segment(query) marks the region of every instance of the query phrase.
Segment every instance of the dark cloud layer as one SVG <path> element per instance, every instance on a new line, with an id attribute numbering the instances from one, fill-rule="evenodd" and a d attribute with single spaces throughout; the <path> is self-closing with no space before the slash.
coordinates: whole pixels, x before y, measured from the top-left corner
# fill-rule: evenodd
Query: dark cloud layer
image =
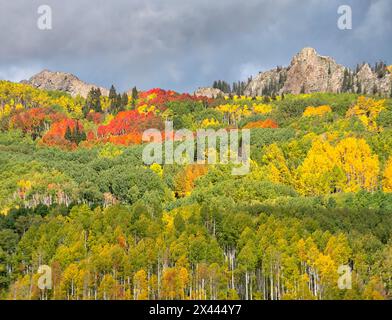
<path id="1" fill-rule="evenodd" d="M 214 79 L 236 80 L 278 65 L 287 65 L 293 55 L 305 46 L 315 47 L 321 54 L 332 56 L 340 63 L 352 66 L 361 61 L 373 62 L 380 59 L 392 63 L 392 1 L 387 0 L 182 0 L 33 0 L 0 0 L 0 78 L 19 80 L 28 77 L 44 68 L 72 72 L 84 80 L 108 87 L 113 83 L 123 91 L 135 85 L 144 89 L 154 87 L 170 88 L 181 91 L 192 91 L 199 86 L 210 85 Z M 53 11 L 53 30 L 42 31 L 37 28 L 37 8 L 44 3 L 50 5 Z M 343 4 L 351 5 L 353 12 L 353 30 L 342 31 L 337 28 L 337 8 Z"/>

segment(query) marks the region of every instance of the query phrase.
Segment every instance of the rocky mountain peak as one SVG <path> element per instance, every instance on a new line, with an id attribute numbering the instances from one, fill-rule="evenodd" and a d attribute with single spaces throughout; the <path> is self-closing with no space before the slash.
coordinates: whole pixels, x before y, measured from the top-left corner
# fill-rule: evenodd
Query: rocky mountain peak
<path id="1" fill-rule="evenodd" d="M 344 67 L 336 63 L 332 58 L 319 55 L 314 48 L 303 48 L 292 60 L 287 75 L 287 79 L 282 89 L 283 92 L 299 94 L 297 93 L 324 92 L 337 92 L 340 90 L 344 74 Z"/>
<path id="2" fill-rule="evenodd" d="M 316 57 L 318 56 L 317 51 L 313 48 L 309 47 L 305 47 L 293 58 L 293 62 L 295 60 L 305 60 L 313 58 L 311 57 Z"/>
<path id="3" fill-rule="evenodd" d="M 389 74 L 382 78 L 378 78 L 376 74 L 368 64 L 363 65 L 358 72 L 354 72 L 339 64 L 331 57 L 319 55 L 314 48 L 306 47 L 294 56 L 290 64 L 287 68 L 279 68 L 260 73 L 250 82 L 245 90 L 245 94 L 250 96 L 289 93 L 293 94 L 319 92 L 330 92 L 335 93 L 345 91 L 367 93 L 377 92 L 383 95 L 390 95 L 392 80 Z"/>
<path id="4" fill-rule="evenodd" d="M 33 76 L 28 80 L 21 81 L 23 83 L 28 84 L 33 86 L 39 89 L 48 90 L 56 90 L 65 92 L 69 93 L 72 97 L 79 95 L 86 98 L 91 88 L 99 88 L 103 95 L 108 95 L 109 91 L 105 88 L 99 87 L 95 85 L 86 83 L 82 81 L 76 76 L 70 73 L 62 72 L 55 72 L 45 69 L 44 70 Z"/>

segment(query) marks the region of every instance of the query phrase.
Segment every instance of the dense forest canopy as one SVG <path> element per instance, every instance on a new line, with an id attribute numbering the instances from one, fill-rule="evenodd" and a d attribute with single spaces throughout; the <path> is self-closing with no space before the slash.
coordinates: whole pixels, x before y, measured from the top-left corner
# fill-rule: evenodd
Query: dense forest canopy
<path id="1" fill-rule="evenodd" d="M 392 299 L 392 99 L 348 93 L 334 94 L 325 93 L 248 97 L 233 94 L 212 99 L 157 89 L 139 93 L 135 87 L 131 95 L 119 94 L 113 86 L 108 97 L 93 88 L 86 99 L 57 92 L 41 91 L 26 85 L 0 81 L 0 294 L 3 299 L 332 299 Z M 201 128 L 222 129 L 245 128 L 251 130 L 251 169 L 249 175 L 231 176 L 230 165 L 144 165 L 142 135 L 147 128 L 162 128 L 165 120 L 172 120 L 175 129 L 185 128 L 194 131 Z M 37 287 L 38 269 L 43 264 L 52 268 L 53 290 L 42 291 Z M 352 288 L 344 291 L 338 288 L 339 266 L 349 266 L 352 276 Z M 235 88 L 241 91 L 242 83 Z"/>

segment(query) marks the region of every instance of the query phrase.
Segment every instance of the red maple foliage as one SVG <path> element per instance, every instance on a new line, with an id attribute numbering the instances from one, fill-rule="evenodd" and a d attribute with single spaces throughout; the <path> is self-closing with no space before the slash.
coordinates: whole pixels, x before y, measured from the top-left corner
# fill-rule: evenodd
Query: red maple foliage
<path id="1" fill-rule="evenodd" d="M 119 112 L 109 124 L 98 127 L 98 138 L 104 141 L 108 141 L 117 144 L 129 145 L 130 144 L 137 144 L 141 143 L 143 131 L 151 128 L 162 130 L 163 128 L 163 123 L 161 118 L 152 113 L 142 114 L 135 110 Z M 89 134 L 88 138 L 93 137 L 93 134 Z"/>
<path id="2" fill-rule="evenodd" d="M 163 110 L 166 108 L 166 104 L 170 102 L 183 101 L 185 102 L 190 101 L 202 101 L 209 104 L 212 100 L 205 97 L 196 96 L 188 94 L 181 94 L 171 90 L 167 91 L 159 88 L 155 88 L 153 89 L 139 93 L 139 106 L 147 104 L 148 105 L 155 105 L 158 109 Z"/>
<path id="3" fill-rule="evenodd" d="M 44 131 L 49 129 L 51 123 L 57 122 L 67 117 L 64 114 L 57 112 L 50 108 L 31 108 L 33 109 L 24 110 L 16 114 L 11 118 L 10 122 L 10 126 L 14 128 L 20 129 L 26 134 L 30 134 L 36 137 L 40 135 Z"/>
<path id="4" fill-rule="evenodd" d="M 77 123 L 80 132 L 83 132 L 83 125 L 76 120 L 67 118 L 60 121 L 53 123 L 49 131 L 43 136 L 42 141 L 46 144 L 52 146 L 58 146 L 66 148 L 74 148 L 78 145 L 69 141 L 65 138 L 65 134 L 68 126 L 72 132 L 75 130 Z"/>
<path id="5" fill-rule="evenodd" d="M 95 123 L 95 124 L 99 124 L 103 121 L 104 117 L 104 114 L 97 112 L 91 112 L 87 114 L 86 119 Z"/>

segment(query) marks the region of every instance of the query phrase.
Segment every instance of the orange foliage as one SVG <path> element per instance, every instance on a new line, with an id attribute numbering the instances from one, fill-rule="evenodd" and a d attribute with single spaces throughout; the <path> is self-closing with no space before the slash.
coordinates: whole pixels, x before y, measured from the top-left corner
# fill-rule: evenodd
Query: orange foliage
<path id="1" fill-rule="evenodd" d="M 174 91 L 170 90 L 167 91 L 159 88 L 155 88 L 153 89 L 139 93 L 139 99 L 138 106 L 146 105 L 150 106 L 153 105 L 157 107 L 158 109 L 162 110 L 166 108 L 166 103 L 170 102 L 183 101 L 204 101 L 205 103 L 209 103 L 213 100 L 205 97 L 193 96 L 189 94 L 180 94 Z"/>
<path id="2" fill-rule="evenodd" d="M 91 113 L 87 114 L 86 119 L 95 123 L 96 124 L 100 124 L 103 120 L 104 119 L 104 115 L 102 113 L 96 112 L 89 112 Z"/>
<path id="3" fill-rule="evenodd" d="M 65 118 L 64 114 L 56 112 L 50 108 L 31 108 L 33 109 L 24 110 L 18 113 L 11 118 L 10 123 L 11 127 L 15 128 L 20 129 L 26 134 L 34 134 L 38 136 L 40 132 L 44 131 L 44 130 L 49 128 L 50 123 L 57 122 Z"/>
<path id="4" fill-rule="evenodd" d="M 154 128 L 160 130 L 164 127 L 161 119 L 152 113 L 142 114 L 135 110 L 131 111 L 127 111 L 119 112 L 113 120 L 107 125 L 100 126 L 98 129 L 98 138 L 106 142 L 110 142 L 116 144 L 126 145 L 133 144 L 140 144 L 142 141 L 142 135 L 145 130 Z M 89 133 L 88 139 L 95 138 L 93 133 Z"/>
<path id="5" fill-rule="evenodd" d="M 66 118 L 60 121 L 53 123 L 49 131 L 43 136 L 42 141 L 44 143 L 51 146 L 59 146 L 67 148 L 76 148 L 77 146 L 76 144 L 69 141 L 65 138 L 65 134 L 68 126 L 73 132 L 75 129 L 77 124 L 78 124 L 80 132 L 83 132 L 83 127 L 81 123 L 73 119 Z"/>
<path id="6" fill-rule="evenodd" d="M 114 144 L 122 145 L 141 144 L 142 142 L 142 134 L 140 133 L 129 133 L 129 134 L 117 136 L 110 136 L 107 141 Z"/>
<path id="7" fill-rule="evenodd" d="M 177 192 L 179 196 L 184 196 L 189 195 L 195 186 L 195 180 L 204 175 L 208 172 L 208 167 L 205 165 L 192 164 L 185 167 L 178 175 L 176 179 L 176 186 Z"/>
<path id="8" fill-rule="evenodd" d="M 272 120 L 270 119 L 268 119 L 264 121 L 262 120 L 248 123 L 244 128 L 247 129 L 264 128 L 278 128 L 278 124 Z"/>

